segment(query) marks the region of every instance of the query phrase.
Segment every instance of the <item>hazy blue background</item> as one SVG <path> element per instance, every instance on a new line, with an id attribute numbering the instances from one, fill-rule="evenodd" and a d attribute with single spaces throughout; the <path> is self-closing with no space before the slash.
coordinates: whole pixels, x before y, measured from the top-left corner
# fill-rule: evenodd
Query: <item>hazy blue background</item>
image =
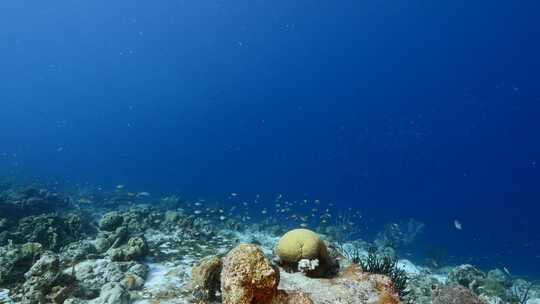
<path id="1" fill-rule="evenodd" d="M 442 246 L 464 259 L 471 257 L 484 266 L 504 265 L 517 273 L 540 273 L 540 182 L 540 55 L 540 3 L 536 1 L 367 1 L 173 0 L 151 1 L 132 0 L 52 1 L 6 0 L 0 2 L 0 151 L 0 169 L 7 174 L 30 175 L 72 183 L 87 182 L 111 188 L 120 183 L 141 191 L 182 193 L 194 197 L 221 197 L 233 191 L 246 195 L 283 193 L 290 197 L 308 196 L 338 203 L 339 209 L 350 205 L 362 208 L 371 234 L 387 222 L 414 217 L 428 224 L 421 246 Z M 453 228 L 453 219 L 463 222 L 463 232 Z"/>

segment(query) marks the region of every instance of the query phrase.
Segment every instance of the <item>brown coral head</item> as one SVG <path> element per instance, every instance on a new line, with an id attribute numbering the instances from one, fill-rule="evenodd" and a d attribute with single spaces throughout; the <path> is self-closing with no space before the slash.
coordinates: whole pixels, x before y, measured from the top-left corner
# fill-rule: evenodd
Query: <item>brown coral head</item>
<path id="1" fill-rule="evenodd" d="M 395 294 L 390 293 L 387 291 L 382 291 L 379 296 L 379 300 L 378 304 L 399 304 L 400 302 L 398 296 L 394 293 Z"/>

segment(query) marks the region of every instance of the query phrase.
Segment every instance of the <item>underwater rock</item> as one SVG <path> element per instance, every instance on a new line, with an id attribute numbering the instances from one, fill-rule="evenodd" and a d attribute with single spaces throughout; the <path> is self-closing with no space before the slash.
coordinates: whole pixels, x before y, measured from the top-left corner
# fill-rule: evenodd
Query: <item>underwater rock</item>
<path id="1" fill-rule="evenodd" d="M 512 282 L 510 276 L 502 270 L 500 269 L 493 269 L 488 272 L 486 280 L 489 281 L 496 282 L 500 284 L 505 287 L 510 287 L 512 286 Z"/>
<path id="2" fill-rule="evenodd" d="M 271 304 L 313 304 L 313 302 L 309 296 L 304 293 L 285 292 L 285 291 L 280 290 L 272 300 Z"/>
<path id="3" fill-rule="evenodd" d="M 23 245 L 15 245 L 11 244 L 6 246 L 0 247 L 0 285 L 5 285 L 15 283 L 24 280 L 24 274 L 31 268 L 34 261 L 38 259 L 43 249 L 39 243 L 28 243 Z"/>
<path id="4" fill-rule="evenodd" d="M 437 294 L 433 300 L 433 304 L 487 304 L 470 290 L 461 285 L 452 284 L 445 286 L 439 290 Z"/>
<path id="5" fill-rule="evenodd" d="M 130 295 L 124 288 L 121 284 L 112 282 L 104 285 L 101 290 L 98 298 L 93 300 L 88 303 L 91 304 L 127 304 L 131 303 L 131 299 Z"/>
<path id="6" fill-rule="evenodd" d="M 63 217 L 51 214 L 40 215 L 25 217 L 20 220 L 16 228 L 12 231 L 5 231 L 0 234 L 0 244 L 5 245 L 10 240 L 20 244 L 30 242 L 40 243 L 45 249 L 57 252 L 62 246 L 81 238 L 85 237 L 87 232 L 90 232 L 86 220 L 77 215 L 73 214 Z"/>
<path id="7" fill-rule="evenodd" d="M 74 277 L 61 272 L 59 256 L 53 252 L 47 251 L 42 254 L 40 259 L 35 263 L 25 275 L 26 280 L 23 285 L 23 303 L 32 304 L 39 304 L 49 302 L 58 303 L 62 303 L 69 295 L 74 282 Z"/>
<path id="8" fill-rule="evenodd" d="M 115 248 L 118 247 L 128 240 L 129 236 L 128 229 L 123 226 L 117 228 L 114 232 L 100 232 L 95 242 L 96 250 L 97 248 L 98 253 L 104 253 L 111 248 Z"/>
<path id="9" fill-rule="evenodd" d="M 130 274 L 126 274 L 124 278 L 120 281 L 120 283 L 126 290 L 130 291 L 135 290 L 139 290 L 143 287 L 145 282 L 143 278 L 137 275 Z"/>
<path id="10" fill-rule="evenodd" d="M 144 258 L 148 252 L 148 246 L 146 240 L 143 236 L 136 236 L 138 237 L 133 237 L 128 240 L 127 244 L 117 248 L 112 248 L 106 253 L 112 261 L 129 261 L 140 260 Z"/>
<path id="11" fill-rule="evenodd" d="M 479 296 L 480 300 L 487 304 L 502 304 L 513 303 L 511 302 L 505 301 L 502 299 L 498 297 L 494 296 L 490 296 L 483 294 Z"/>
<path id="12" fill-rule="evenodd" d="M 26 241 L 40 243 L 46 250 L 58 250 L 70 236 L 67 234 L 67 227 L 60 217 L 52 215 L 40 215 L 38 216 L 28 217 L 24 218 L 19 222 L 19 226 L 17 230 L 21 235 L 23 235 Z"/>
<path id="13" fill-rule="evenodd" d="M 310 260 L 308 261 L 318 260 L 318 267 L 311 270 L 306 271 L 307 276 L 318 277 L 325 276 L 329 269 L 330 259 L 328 253 L 327 247 L 323 240 L 313 231 L 306 229 L 295 229 L 286 233 L 279 241 L 275 251 L 279 259 L 280 264 L 289 271 L 296 271 L 298 268 L 298 263 L 302 260 Z"/>
<path id="14" fill-rule="evenodd" d="M 218 292 L 220 288 L 220 276 L 222 265 L 221 259 L 217 256 L 211 256 L 202 259 L 196 266 L 192 268 L 192 289 L 197 290 L 198 295 L 201 300 L 211 300 L 215 298 L 216 292 Z"/>
<path id="15" fill-rule="evenodd" d="M 398 294 L 394 288 L 391 279 L 385 276 L 366 273 L 363 272 L 358 265 L 351 265 L 344 273 L 337 277 L 332 279 L 318 278 L 307 278 L 300 273 L 294 273 L 280 272 L 280 280 L 279 289 L 291 293 L 299 293 L 308 294 L 313 304 L 324 304 L 328 303 L 339 304 L 364 304 L 368 303 L 389 304 L 393 304 L 400 303 Z"/>
<path id="16" fill-rule="evenodd" d="M 484 273 L 473 266 L 469 264 L 465 264 L 454 268 L 450 271 L 448 275 L 448 279 L 449 283 L 456 283 L 461 285 L 474 291 L 480 286 L 484 284 L 484 281 L 486 277 L 485 273 Z"/>
<path id="17" fill-rule="evenodd" d="M 277 287 L 279 282 L 279 272 L 272 266 L 259 247 L 249 244 L 241 244 L 230 251 L 223 259 L 223 268 L 221 274 L 221 289 L 224 304 L 246 304 L 257 303 L 261 304 L 270 303 L 277 291 Z"/>
<path id="18" fill-rule="evenodd" d="M 191 215 L 186 215 L 182 209 L 170 210 L 165 211 L 150 205 L 138 205 L 130 208 L 124 212 L 109 212 L 103 216 L 100 223 L 101 235 L 106 238 L 110 238 L 110 234 L 114 234 L 119 228 L 126 228 L 130 236 L 144 234 L 144 232 L 150 229 L 161 231 L 175 232 L 181 230 L 184 235 L 191 237 L 196 237 L 201 240 L 208 239 L 216 235 L 215 224 L 207 219 Z M 101 253 L 109 249 L 114 241 L 100 240 L 100 246 L 96 246 Z M 101 251 L 106 247 L 104 251 Z"/>
<path id="19" fill-rule="evenodd" d="M 509 302 L 513 299 L 515 295 L 511 292 L 512 282 L 509 276 L 500 269 L 496 269 L 488 272 L 487 277 L 483 280 L 481 285 L 477 287 L 475 291 L 479 294 L 486 297 L 489 303 L 493 303 L 497 301 L 495 298 Z"/>
<path id="20" fill-rule="evenodd" d="M 60 253 L 61 263 L 64 267 L 70 267 L 75 263 L 81 261 L 85 259 L 94 259 L 97 253 L 97 250 L 93 242 L 88 240 L 83 240 L 81 241 L 73 242 L 63 247 Z"/>
<path id="21" fill-rule="evenodd" d="M 111 282 L 118 283 L 123 282 L 128 287 L 132 288 L 137 287 L 136 281 L 144 281 L 148 273 L 148 266 L 134 262 L 114 262 L 104 259 L 86 260 L 75 265 L 73 271 L 77 280 L 77 287 L 75 293 L 77 297 L 81 298 L 90 299 L 98 297 L 102 286 Z M 73 269 L 68 269 L 65 271 L 70 273 Z"/>
<path id="22" fill-rule="evenodd" d="M 99 223 L 99 229 L 103 231 L 107 231 L 111 232 L 116 230 L 120 225 L 122 225 L 124 219 L 123 218 L 119 213 L 120 212 L 113 211 L 105 214 L 101 219 Z"/>
<path id="23" fill-rule="evenodd" d="M 112 248 L 116 248 L 123 244 L 131 237 L 141 235 L 146 231 L 152 229 L 157 231 L 170 232 L 180 232 L 187 237 L 196 237 L 202 240 L 209 239 L 215 235 L 215 224 L 208 220 L 193 216 L 188 216 L 180 209 L 173 211 L 166 211 L 160 210 L 154 206 L 146 205 L 137 205 L 124 212 L 110 212 L 104 215 L 100 222 L 100 234 L 96 242 L 96 246 L 99 252 L 103 253 Z"/>
<path id="24" fill-rule="evenodd" d="M 40 189 L 33 187 L 13 187 L 0 192 L 0 213 L 10 219 L 15 221 L 23 217 L 39 214 L 55 212 L 70 207 L 70 199 L 62 197 L 56 193 L 44 189 Z"/>
<path id="25" fill-rule="evenodd" d="M 409 291 L 408 298 L 416 299 L 416 303 L 431 303 L 434 293 L 445 283 L 436 277 L 438 276 L 427 273 L 421 273 L 414 275 L 409 275 L 409 279 L 407 283 L 407 287 Z"/>
<path id="26" fill-rule="evenodd" d="M 122 213 L 123 221 L 123 226 L 127 227 L 130 233 L 143 233 L 146 229 L 153 228 L 159 228 L 161 223 L 163 222 L 164 214 L 159 210 L 149 205 L 138 205 L 131 208 L 126 212 Z"/>
<path id="27" fill-rule="evenodd" d="M 146 205 L 136 205 L 123 212 L 113 211 L 104 214 L 99 223 L 99 228 L 102 234 L 115 233 L 122 228 L 126 230 L 131 234 L 138 234 L 143 233 L 146 229 L 154 227 L 154 228 L 158 227 L 162 220 L 163 214 L 150 206 Z"/>

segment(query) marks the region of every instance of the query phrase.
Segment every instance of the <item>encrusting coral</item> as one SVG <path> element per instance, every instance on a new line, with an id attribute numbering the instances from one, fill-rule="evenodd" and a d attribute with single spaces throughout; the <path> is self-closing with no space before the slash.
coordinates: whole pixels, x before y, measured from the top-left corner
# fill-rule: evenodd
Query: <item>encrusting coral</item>
<path id="1" fill-rule="evenodd" d="M 469 289 L 465 288 L 464 286 L 458 285 L 448 285 L 441 289 L 433 300 L 433 304 L 487 304 L 483 301 Z"/>
<path id="2" fill-rule="evenodd" d="M 217 256 L 208 256 L 210 257 L 203 258 L 197 265 L 192 268 L 192 286 L 193 292 L 197 294 L 197 298 L 203 301 L 211 300 L 215 298 L 216 294 L 219 290 L 220 286 L 220 276 L 222 265 L 221 259 Z"/>
<path id="3" fill-rule="evenodd" d="M 259 303 L 261 304 L 270 303 L 276 293 L 279 282 L 279 273 L 268 261 L 259 247 L 249 244 L 241 244 L 229 252 L 223 260 L 223 269 L 221 273 L 221 287 L 224 304 L 244 304 Z"/>

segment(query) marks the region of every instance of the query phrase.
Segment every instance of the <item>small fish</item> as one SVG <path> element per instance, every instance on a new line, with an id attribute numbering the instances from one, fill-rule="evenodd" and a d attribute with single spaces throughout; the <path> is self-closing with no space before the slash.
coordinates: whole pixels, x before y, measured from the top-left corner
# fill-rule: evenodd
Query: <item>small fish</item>
<path id="1" fill-rule="evenodd" d="M 86 198 L 81 198 L 77 201 L 80 203 L 87 204 L 91 203 L 91 200 L 90 200 Z"/>
<path id="2" fill-rule="evenodd" d="M 505 267 L 503 267 L 503 271 L 510 277 L 512 276 L 509 270 Z"/>
<path id="3" fill-rule="evenodd" d="M 124 188 L 126 186 L 124 184 L 120 184 L 116 186 L 116 189 L 120 190 Z"/>
<path id="4" fill-rule="evenodd" d="M 150 193 L 148 192 L 140 192 L 135 196 L 140 197 L 146 196 L 144 197 L 150 196 Z"/>
<path id="5" fill-rule="evenodd" d="M 61 146 L 57 148 L 56 151 L 57 152 L 61 152 L 65 149 L 63 148 L 65 147 Z"/>
<path id="6" fill-rule="evenodd" d="M 136 195 L 136 193 L 130 192 L 128 192 L 127 195 L 131 197 L 137 196 Z"/>
<path id="7" fill-rule="evenodd" d="M 458 230 L 462 230 L 463 228 L 461 222 L 457 220 L 454 220 L 454 227 Z"/>

